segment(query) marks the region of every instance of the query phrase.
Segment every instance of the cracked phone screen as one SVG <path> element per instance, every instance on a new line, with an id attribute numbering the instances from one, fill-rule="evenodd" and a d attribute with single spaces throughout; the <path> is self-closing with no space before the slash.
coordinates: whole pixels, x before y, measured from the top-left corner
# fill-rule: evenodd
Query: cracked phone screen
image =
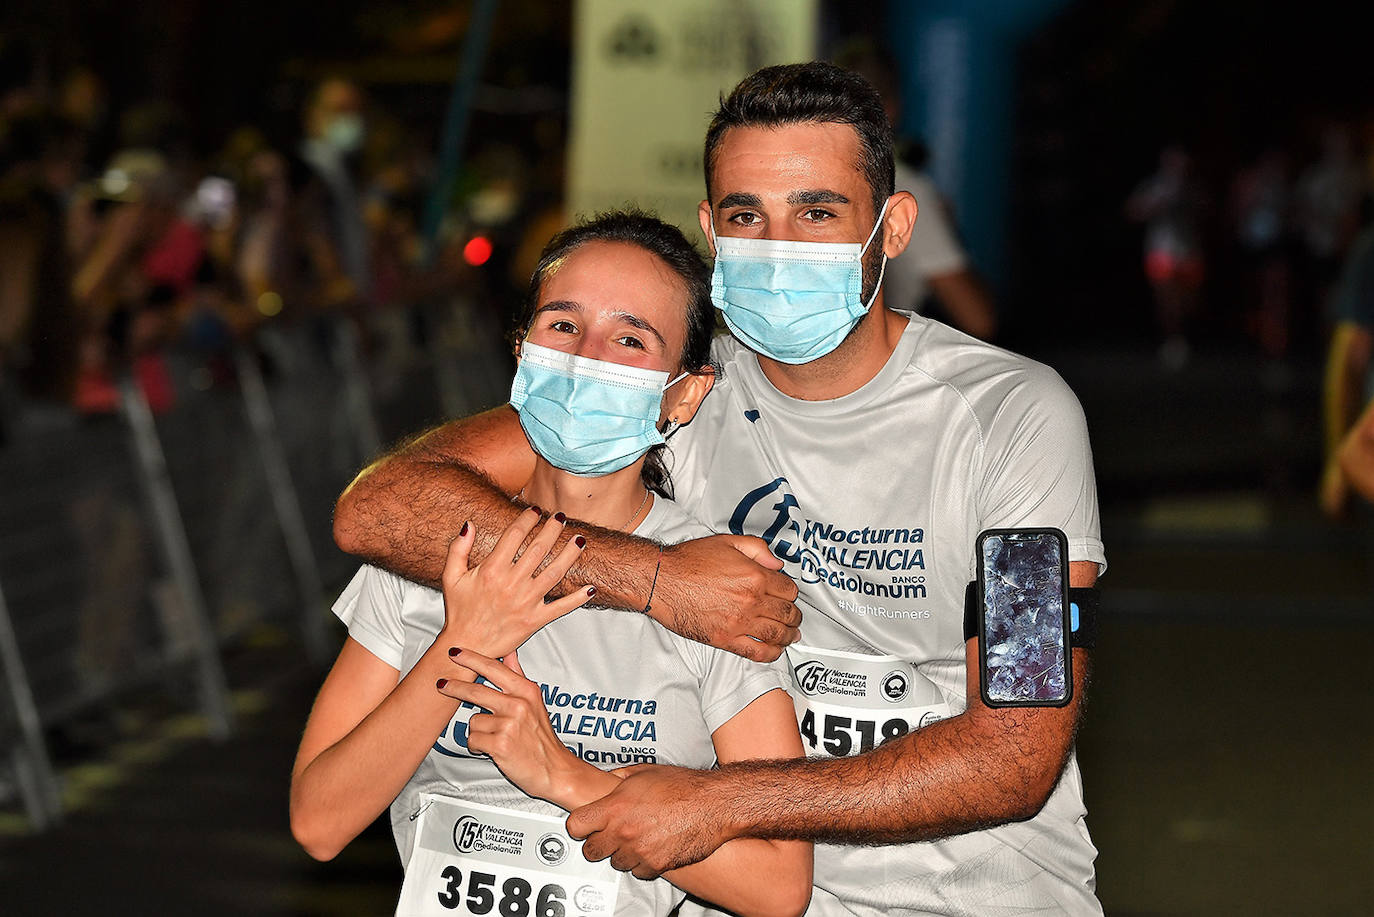
<path id="1" fill-rule="evenodd" d="M 1063 702 L 1068 696 L 1064 626 L 1064 567 L 1061 541 L 1052 533 L 990 534 L 982 542 L 984 586 L 984 689 L 989 702 L 1044 704 Z"/>

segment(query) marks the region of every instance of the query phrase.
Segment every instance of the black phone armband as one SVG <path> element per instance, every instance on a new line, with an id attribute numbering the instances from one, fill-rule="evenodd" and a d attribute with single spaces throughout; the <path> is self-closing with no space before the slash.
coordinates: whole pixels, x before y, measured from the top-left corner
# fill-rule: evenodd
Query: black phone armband
<path id="1" fill-rule="evenodd" d="M 1098 613 L 1100 601 L 1100 591 L 1095 587 L 1070 587 L 1068 591 L 1070 605 L 1071 627 L 1070 645 L 1077 648 L 1092 649 L 1096 648 L 1098 629 Z"/>
<path id="2" fill-rule="evenodd" d="M 1097 640 L 1097 620 L 1100 601 L 1100 590 L 1095 587 L 1070 587 L 1068 591 L 1071 624 L 1070 647 L 1095 649 Z M 972 639 L 978 636 L 978 622 L 979 600 L 977 582 L 972 580 L 966 588 L 964 614 L 964 640 Z"/>

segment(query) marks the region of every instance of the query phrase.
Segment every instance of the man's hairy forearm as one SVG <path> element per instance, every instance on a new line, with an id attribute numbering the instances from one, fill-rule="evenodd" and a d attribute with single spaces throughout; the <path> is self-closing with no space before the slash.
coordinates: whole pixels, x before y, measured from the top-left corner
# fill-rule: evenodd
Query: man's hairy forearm
<path id="1" fill-rule="evenodd" d="M 1072 746 L 1077 715 L 1068 709 L 1035 708 L 990 709 L 979 705 L 958 716 L 933 724 L 862 755 L 846 758 L 742 763 L 723 766 L 710 780 L 715 810 L 728 819 L 726 835 L 796 839 L 853 844 L 878 844 L 930 840 L 1029 818 L 1039 811 L 1056 785 Z M 1074 654 L 1076 691 L 1086 690 L 1088 659 L 1080 650 Z"/>
<path id="2" fill-rule="evenodd" d="M 335 525 L 335 539 L 343 550 L 413 581 L 438 588 L 449 545 L 466 521 L 475 525 L 476 538 L 470 558 L 474 564 L 486 558 L 502 533 L 528 505 L 513 499 L 482 474 L 460 462 L 392 457 L 365 471 L 340 498 Z M 597 587 L 597 605 L 642 609 L 659 548 L 654 542 L 570 520 L 551 556 L 570 538 L 583 535 L 589 546 L 554 592 L 560 596 L 589 583 Z"/>

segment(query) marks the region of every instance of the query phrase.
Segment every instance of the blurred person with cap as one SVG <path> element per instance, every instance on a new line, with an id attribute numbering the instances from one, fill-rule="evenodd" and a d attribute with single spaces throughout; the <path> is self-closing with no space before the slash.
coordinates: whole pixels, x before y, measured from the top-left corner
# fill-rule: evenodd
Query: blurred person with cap
<path id="1" fill-rule="evenodd" d="M 1073 648 L 1074 698 L 1064 707 L 993 709 L 979 697 L 977 640 L 963 634 L 966 587 L 975 574 L 977 533 L 988 528 L 1057 527 L 1067 534 L 1071 585 L 1091 588 L 1105 562 L 1086 424 L 1075 396 L 1052 370 L 924 317 L 888 308 L 882 287 L 886 263 L 906 249 L 918 213 L 911 193 L 894 190 L 891 130 L 879 96 L 863 78 L 826 63 L 767 67 L 745 78 L 721 104 L 706 135 L 700 225 L 716 257 L 711 293 L 733 335 L 716 339 L 712 354 L 724 370 L 694 423 L 675 433 L 671 455 L 679 502 L 720 535 L 664 546 L 569 520 L 563 536 L 588 538 L 565 587 L 591 582 L 602 604 L 648 615 L 674 632 L 759 660 L 787 653 L 809 759 L 724 765 L 708 772 L 656 766 L 635 769 L 608 795 L 571 813 L 567 824 L 587 855 L 644 878 L 699 860 L 735 837 L 807 839 L 817 841 L 812 915 L 1100 913 L 1074 737 L 1084 703 L 1091 652 Z M 449 541 L 470 518 L 481 532 L 497 532 L 520 512 L 518 484 L 533 458 L 515 411 L 505 407 L 437 428 L 361 474 L 337 503 L 334 534 L 341 547 L 414 580 L 436 582 Z M 473 551 L 485 557 L 492 540 L 480 538 Z"/>
<path id="2" fill-rule="evenodd" d="M 113 379 L 113 366 L 128 357 L 133 374 L 155 411 L 171 408 L 175 389 L 162 350 L 175 330 L 177 304 L 190 293 L 206 251 L 201 230 L 180 212 L 179 183 L 162 151 L 147 148 L 128 148 L 114 155 L 106 169 L 83 190 L 71 216 L 77 264 L 71 292 L 82 316 L 81 368 L 75 393 L 76 407 L 85 414 L 115 411 L 118 396 Z"/>

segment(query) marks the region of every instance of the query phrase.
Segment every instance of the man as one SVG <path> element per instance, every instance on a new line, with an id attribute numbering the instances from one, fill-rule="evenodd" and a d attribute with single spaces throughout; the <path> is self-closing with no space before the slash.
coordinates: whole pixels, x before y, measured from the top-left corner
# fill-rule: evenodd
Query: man
<path id="1" fill-rule="evenodd" d="M 812 914 L 1099 912 L 1073 742 L 1086 684 L 1087 655 L 1074 650 L 1075 698 L 1066 708 L 987 709 L 978 696 L 976 642 L 962 639 L 963 595 L 974 574 L 974 539 L 984 527 L 1057 526 L 1069 536 L 1072 584 L 1090 587 L 1103 560 L 1085 425 L 1075 399 L 1051 371 L 940 325 L 885 309 L 880 284 L 884 263 L 906 246 L 918 208 L 909 193 L 893 193 L 891 134 L 877 94 L 861 78 L 828 64 L 769 67 L 743 80 L 718 111 L 706 139 L 707 198 L 699 215 L 718 258 L 712 293 L 737 339 L 717 341 L 725 372 L 695 421 L 674 439 L 674 482 L 683 505 L 737 541 L 658 551 L 591 530 L 585 565 L 567 580 L 614 589 L 625 608 L 646 607 L 663 624 L 691 629 L 762 659 L 793 640 L 790 598 L 776 576 L 750 574 L 740 565 L 700 568 L 729 558 L 729 549 L 767 559 L 744 533 L 758 534 L 802 586 L 801 644 L 789 649 L 804 737 L 814 758 L 794 763 L 756 763 L 704 772 L 655 767 L 636 769 L 615 792 L 568 818 L 587 855 L 645 877 L 702 858 L 731 836 L 808 838 L 819 840 Z M 510 498 L 530 464 L 515 417 L 508 409 L 441 429 L 359 479 L 341 499 L 335 530 L 342 547 L 432 580 L 444 545 L 469 516 L 494 533 L 514 514 Z M 759 608 L 711 628 L 700 610 L 727 606 L 752 588 Z M 475 470 L 453 470 L 456 456 L 483 470 L 487 483 Z"/>

